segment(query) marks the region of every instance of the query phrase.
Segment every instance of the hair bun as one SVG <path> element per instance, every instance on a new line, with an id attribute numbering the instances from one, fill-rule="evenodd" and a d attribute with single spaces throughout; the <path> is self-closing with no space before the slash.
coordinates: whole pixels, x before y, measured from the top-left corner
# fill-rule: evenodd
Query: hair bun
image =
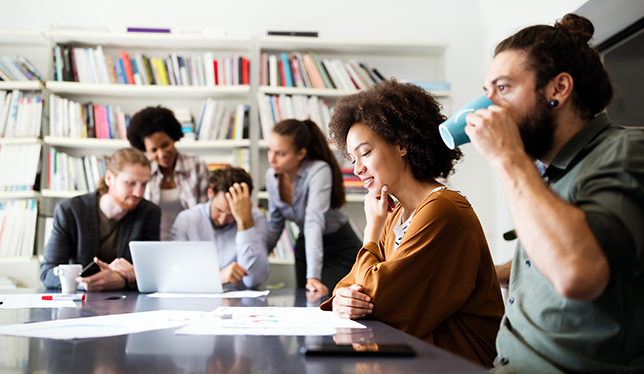
<path id="1" fill-rule="evenodd" d="M 554 26 L 556 28 L 576 36 L 580 38 L 587 43 L 592 37 L 594 33 L 594 27 L 591 21 L 584 17 L 575 14 L 569 13 L 564 16 L 561 20 L 556 22 Z"/>

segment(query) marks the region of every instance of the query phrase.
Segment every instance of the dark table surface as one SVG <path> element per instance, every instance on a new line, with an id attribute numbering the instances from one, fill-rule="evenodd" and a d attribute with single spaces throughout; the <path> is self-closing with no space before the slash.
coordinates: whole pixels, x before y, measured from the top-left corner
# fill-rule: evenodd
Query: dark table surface
<path id="1" fill-rule="evenodd" d="M 334 336 L 202 336 L 174 335 L 176 328 L 97 339 L 57 340 L 0 336 L 0 373 L 260 373 L 407 373 L 486 372 L 483 368 L 399 331 L 381 322 L 364 320 L 367 329 L 341 330 Z M 302 307 L 319 305 L 320 301 L 308 302 L 304 290 L 281 289 L 272 291 L 267 298 L 249 299 L 160 299 L 133 292 L 89 293 L 85 302 L 77 302 L 77 308 L 0 309 L 0 325 L 156 310 L 186 310 L 211 311 L 220 306 L 267 306 Z M 416 352 L 415 358 L 309 357 L 299 354 L 299 348 L 306 344 L 317 342 L 332 343 L 362 343 L 391 344 L 402 343 L 412 346 Z M 115 295 L 126 295 L 125 299 L 105 300 Z"/>

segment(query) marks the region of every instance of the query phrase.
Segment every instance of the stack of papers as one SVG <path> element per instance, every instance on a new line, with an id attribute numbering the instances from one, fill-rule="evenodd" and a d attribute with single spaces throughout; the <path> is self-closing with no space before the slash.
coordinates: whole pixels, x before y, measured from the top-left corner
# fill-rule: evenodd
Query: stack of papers
<path id="1" fill-rule="evenodd" d="M 332 335 L 336 333 L 336 328 L 366 328 L 355 321 L 341 319 L 332 313 L 315 308 L 236 307 L 219 307 L 212 312 L 184 311 L 171 311 L 165 310 L 59 320 L 0 326 L 0 335 L 69 340 L 74 339 L 96 338 L 123 335 L 162 329 L 183 327 L 174 333 L 192 335 L 290 335 L 294 336 L 313 335 Z"/>
<path id="2" fill-rule="evenodd" d="M 352 320 L 341 319 L 332 312 L 323 311 L 317 308 L 279 307 L 219 307 L 212 312 L 220 318 L 190 324 L 178 330 L 175 334 L 198 335 L 294 335 L 300 336 L 313 335 L 334 335 L 337 328 L 365 328 L 365 326 Z"/>

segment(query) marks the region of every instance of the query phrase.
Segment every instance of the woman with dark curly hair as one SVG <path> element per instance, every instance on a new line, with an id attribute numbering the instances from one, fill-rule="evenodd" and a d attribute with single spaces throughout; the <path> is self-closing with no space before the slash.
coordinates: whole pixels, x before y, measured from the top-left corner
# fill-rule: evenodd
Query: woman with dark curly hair
<path id="1" fill-rule="evenodd" d="M 435 98 L 417 86 L 400 83 L 392 79 L 377 84 L 365 91 L 341 98 L 335 107 L 329 128 L 335 143 L 354 164 L 354 173 L 362 179 L 369 192 L 365 199 L 366 224 L 363 243 L 351 272 L 336 285 L 333 298 L 321 305 L 324 310 L 332 310 L 341 317 L 354 319 L 366 317 L 377 319 L 412 335 L 477 362 L 491 366 L 496 354 L 494 343 L 504 308 L 495 269 L 482 228 L 474 211 L 465 196 L 441 184 L 436 178 L 446 178 L 462 155 L 459 149 L 451 150 L 444 145 L 437 128 L 445 119 Z M 400 202 L 395 206 L 391 194 Z"/>
<path id="2" fill-rule="evenodd" d="M 285 219 L 295 222 L 300 230 L 295 249 L 297 287 L 306 289 L 317 294 L 312 294 L 314 299 L 326 294 L 349 272 L 362 243 L 349 224 L 347 215 L 340 209 L 345 202 L 345 193 L 342 182 L 342 175 L 336 159 L 329 147 L 326 139 L 319 127 L 310 120 L 301 121 L 293 119 L 278 122 L 273 128 L 269 138 L 268 160 L 271 167 L 266 173 L 266 185 L 269 198 L 269 230 L 267 248 L 272 251 L 283 230 Z"/>
<path id="3" fill-rule="evenodd" d="M 178 153 L 174 143 L 184 136 L 180 125 L 171 110 L 159 106 L 144 108 L 135 114 L 131 119 L 127 129 L 127 137 L 131 146 L 145 152 L 152 163 L 151 177 L 144 194 L 146 199 L 160 206 L 162 211 L 161 220 L 161 240 L 170 240 L 173 222 L 180 211 L 208 201 L 207 189 L 210 172 L 205 162 L 197 156 Z"/>

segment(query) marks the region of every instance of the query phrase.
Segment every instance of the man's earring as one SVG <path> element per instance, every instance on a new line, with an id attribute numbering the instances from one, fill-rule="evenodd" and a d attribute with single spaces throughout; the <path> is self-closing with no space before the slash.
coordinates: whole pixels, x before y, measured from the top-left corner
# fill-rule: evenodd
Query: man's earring
<path id="1" fill-rule="evenodd" d="M 553 107 L 553 108 L 558 106 L 559 104 L 558 100 L 554 99 L 551 101 L 550 102 L 551 107 Z"/>

